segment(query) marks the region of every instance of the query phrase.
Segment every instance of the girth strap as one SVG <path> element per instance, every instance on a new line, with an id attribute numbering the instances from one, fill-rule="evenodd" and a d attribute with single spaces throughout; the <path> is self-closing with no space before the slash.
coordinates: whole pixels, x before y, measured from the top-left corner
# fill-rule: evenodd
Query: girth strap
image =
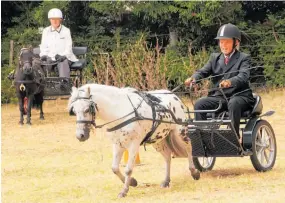
<path id="1" fill-rule="evenodd" d="M 140 144 L 141 145 L 145 144 L 151 137 L 155 131 L 161 123 L 161 119 L 156 119 L 156 115 L 157 111 L 156 112 L 156 107 L 158 108 L 162 107 L 159 103 L 162 101 L 158 98 L 150 94 L 142 92 L 135 92 L 140 96 L 141 96 L 146 103 L 151 107 L 152 111 L 152 121 L 153 121 L 151 129 L 146 135 L 145 137 Z"/>

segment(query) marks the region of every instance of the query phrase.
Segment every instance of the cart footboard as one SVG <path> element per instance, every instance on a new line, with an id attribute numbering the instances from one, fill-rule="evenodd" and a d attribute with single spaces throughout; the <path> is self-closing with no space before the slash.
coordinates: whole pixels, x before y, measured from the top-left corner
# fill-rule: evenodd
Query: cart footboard
<path id="1" fill-rule="evenodd" d="M 231 156 L 236 157 L 241 156 L 242 152 L 239 142 L 236 136 L 232 131 L 231 129 L 188 129 L 188 135 L 191 140 L 192 148 L 192 155 L 195 157 L 226 157 Z"/>

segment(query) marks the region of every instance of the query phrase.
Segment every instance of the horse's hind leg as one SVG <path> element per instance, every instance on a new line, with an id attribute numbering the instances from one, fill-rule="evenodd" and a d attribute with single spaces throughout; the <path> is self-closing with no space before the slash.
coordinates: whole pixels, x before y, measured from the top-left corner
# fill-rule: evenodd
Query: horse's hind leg
<path id="1" fill-rule="evenodd" d="M 166 139 L 164 139 L 164 140 L 158 143 L 159 144 L 154 144 L 153 146 L 156 150 L 157 151 L 161 153 L 165 160 L 165 165 L 166 169 L 165 178 L 163 182 L 162 182 L 160 186 L 161 188 L 165 188 L 169 187 L 170 181 L 170 176 L 171 158 L 171 150 L 168 146 L 166 142 Z"/>
<path id="2" fill-rule="evenodd" d="M 183 140 L 186 144 L 186 149 L 188 156 L 189 165 L 189 169 L 194 180 L 199 180 L 200 178 L 200 172 L 196 169 L 194 164 L 193 162 L 192 151 L 192 147 L 190 138 L 186 135 L 185 130 L 182 130 L 182 131 L 181 135 Z"/>
<path id="3" fill-rule="evenodd" d="M 44 120 L 43 106 L 43 103 L 41 103 L 40 106 L 40 120 Z"/>
<path id="4" fill-rule="evenodd" d="M 23 123 L 24 119 L 23 117 L 24 113 L 24 98 L 22 97 L 18 97 L 19 104 L 20 118 L 19 124 L 21 125 L 25 124 Z"/>

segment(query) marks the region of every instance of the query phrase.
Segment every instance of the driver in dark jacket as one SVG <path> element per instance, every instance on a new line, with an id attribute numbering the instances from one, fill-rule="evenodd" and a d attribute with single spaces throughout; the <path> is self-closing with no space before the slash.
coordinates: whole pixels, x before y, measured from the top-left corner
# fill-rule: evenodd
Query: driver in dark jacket
<path id="1" fill-rule="evenodd" d="M 215 53 L 211 54 L 210 59 L 204 67 L 197 71 L 189 78 L 185 81 L 185 85 L 195 84 L 195 82 L 211 75 L 222 75 L 213 78 L 212 80 L 214 87 L 222 87 L 229 104 L 227 106 L 227 102 L 220 91 L 211 92 L 208 96 L 200 99 L 195 103 L 194 108 L 196 110 L 202 110 L 217 109 L 220 100 L 222 103 L 222 109 L 224 110 L 228 109 L 230 118 L 236 132 L 239 136 L 239 128 L 242 112 L 249 110 L 253 108 L 254 100 L 251 89 L 249 88 L 250 64 L 250 56 L 244 53 L 238 51 L 237 47 L 239 46 L 241 39 L 241 33 L 235 25 L 229 23 L 222 26 L 219 28 L 216 39 L 218 39 L 221 53 Z M 195 113 L 196 120 L 206 120 L 206 113 Z"/>

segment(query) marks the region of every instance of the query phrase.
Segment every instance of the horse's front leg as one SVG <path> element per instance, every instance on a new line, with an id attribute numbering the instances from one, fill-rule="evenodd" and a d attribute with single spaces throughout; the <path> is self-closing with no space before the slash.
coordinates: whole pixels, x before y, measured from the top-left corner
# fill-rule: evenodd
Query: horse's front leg
<path id="1" fill-rule="evenodd" d="M 43 89 L 39 96 L 40 98 L 40 120 L 44 120 L 43 104 L 44 100 L 44 91 Z"/>
<path id="2" fill-rule="evenodd" d="M 24 120 L 24 116 L 23 118 L 24 112 L 24 97 L 19 96 L 18 98 L 19 104 L 20 118 L 19 124 L 21 125 L 25 124 L 23 122 Z"/>
<path id="3" fill-rule="evenodd" d="M 31 125 L 32 124 L 31 121 L 31 110 L 33 102 L 34 95 L 30 95 L 26 98 L 28 98 L 27 113 L 27 120 L 26 124 Z"/>
<path id="4" fill-rule="evenodd" d="M 157 151 L 161 153 L 165 160 L 165 164 L 166 170 L 165 177 L 163 181 L 160 186 L 161 188 L 165 188 L 169 187 L 170 181 L 170 177 L 171 159 L 171 150 L 168 146 L 165 139 L 164 140 L 158 143 L 153 145 L 156 150 Z"/>
<path id="5" fill-rule="evenodd" d="M 125 178 L 122 174 L 120 170 L 119 166 L 123 153 L 125 149 L 123 148 L 118 144 L 113 144 L 113 155 L 112 170 L 120 179 L 123 183 L 125 182 Z"/>
<path id="6" fill-rule="evenodd" d="M 137 180 L 131 177 L 135 163 L 135 159 L 137 154 L 139 150 L 139 143 L 132 143 L 130 147 L 128 149 L 129 156 L 127 164 L 125 168 L 125 173 L 124 186 L 122 190 L 119 194 L 118 197 L 121 198 L 126 196 L 129 190 L 129 186 L 137 186 Z"/>

